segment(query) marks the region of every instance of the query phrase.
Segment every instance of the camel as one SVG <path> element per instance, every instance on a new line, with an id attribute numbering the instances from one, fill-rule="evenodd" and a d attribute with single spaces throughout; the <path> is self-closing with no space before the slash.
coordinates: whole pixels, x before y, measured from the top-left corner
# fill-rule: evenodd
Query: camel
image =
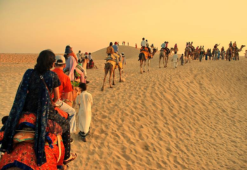
<path id="1" fill-rule="evenodd" d="M 226 61 L 230 60 L 228 61 L 230 61 L 232 57 L 232 47 L 229 47 L 226 51 Z"/>
<path id="2" fill-rule="evenodd" d="M 189 62 L 190 64 L 190 60 L 195 58 L 194 57 L 193 51 L 191 47 L 186 47 L 185 50 L 185 54 L 184 52 L 185 56 L 184 54 L 185 58 L 185 63 Z"/>
<path id="3" fill-rule="evenodd" d="M 153 52 L 150 54 L 148 51 L 148 49 L 141 51 L 139 55 L 140 63 L 140 73 L 143 74 L 141 73 L 145 72 L 146 62 L 147 59 L 148 61 L 147 60 L 148 69 L 147 69 L 149 72 L 150 61 L 153 57 L 155 54 L 157 50 L 156 48 L 153 48 Z"/>
<path id="4" fill-rule="evenodd" d="M 165 68 L 167 67 L 169 56 L 174 50 L 174 48 L 169 49 L 168 47 L 167 50 L 163 51 L 165 50 L 163 49 L 160 50 L 159 61 L 159 68 L 161 68 L 160 65 L 161 58 L 163 58 L 163 64 Z M 164 62 L 165 60 L 165 64 Z"/>
<path id="5" fill-rule="evenodd" d="M 221 54 L 222 60 L 224 60 L 225 56 L 225 52 L 226 51 L 222 50 L 220 56 Z"/>
<path id="6" fill-rule="evenodd" d="M 110 76 L 109 74 L 109 82 L 110 88 L 113 88 L 112 84 L 113 85 L 115 85 L 115 80 L 114 82 L 115 76 L 115 69 L 117 68 L 119 69 L 119 73 L 120 77 L 119 82 L 123 82 L 122 75 L 122 70 L 121 72 L 122 67 L 122 63 L 120 62 L 116 63 L 116 61 L 114 60 L 108 60 L 105 64 L 105 65 L 104 69 L 105 73 L 103 81 L 103 84 L 101 90 L 104 91 L 104 88 L 106 77 L 109 71 Z M 111 85 L 111 78 L 113 75 L 113 82 Z"/>
<path id="7" fill-rule="evenodd" d="M 195 49 L 193 53 L 192 51 L 192 56 L 194 57 L 192 57 L 195 61 L 198 57 L 199 59 L 200 53 L 200 49 Z"/>
<path id="8" fill-rule="evenodd" d="M 232 48 L 232 55 L 234 59 L 235 57 L 235 61 L 239 60 L 239 52 L 243 50 L 242 49 L 246 46 L 244 45 L 243 44 L 239 50 L 237 46 L 236 46 Z"/>
<path id="9" fill-rule="evenodd" d="M 218 48 L 214 48 L 212 54 L 213 60 L 217 60 L 218 53 L 219 49 Z"/>

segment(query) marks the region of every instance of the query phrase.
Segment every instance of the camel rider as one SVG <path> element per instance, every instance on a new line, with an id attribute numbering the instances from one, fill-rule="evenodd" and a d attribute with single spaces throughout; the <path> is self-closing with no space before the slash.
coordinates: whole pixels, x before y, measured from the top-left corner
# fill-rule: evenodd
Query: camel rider
<path id="1" fill-rule="evenodd" d="M 147 47 L 150 54 L 151 54 L 151 49 L 150 51 L 148 40 L 146 40 L 146 47 Z"/>
<path id="2" fill-rule="evenodd" d="M 114 54 L 113 54 L 117 59 L 117 64 L 120 58 L 120 56 L 118 54 L 118 48 L 117 44 L 119 43 L 115 42 L 113 46 L 112 46 L 114 50 Z"/>
<path id="3" fill-rule="evenodd" d="M 106 54 L 107 52 L 107 56 L 106 61 L 111 60 L 116 61 L 117 64 L 118 62 L 118 56 L 119 55 L 115 54 L 112 44 L 113 46 L 113 43 L 111 41 L 108 48 L 107 46 Z"/>
<path id="4" fill-rule="evenodd" d="M 166 44 L 166 40 L 165 42 L 161 44 L 161 49 L 164 49 Z"/>
<path id="5" fill-rule="evenodd" d="M 177 42 L 174 46 L 174 51 L 178 52 L 176 51 L 178 51 L 177 44 Z"/>
<path id="6" fill-rule="evenodd" d="M 145 38 L 142 38 L 141 47 L 141 49 L 145 49 L 146 45 L 146 43 Z"/>
<path id="7" fill-rule="evenodd" d="M 110 42 L 109 47 L 108 46 L 106 50 L 107 56 L 106 60 L 109 61 L 107 60 L 112 60 L 113 59 L 112 56 L 114 54 L 114 50 L 112 46 L 113 44 L 114 43 Z"/>
<path id="8" fill-rule="evenodd" d="M 170 42 L 166 42 L 164 50 L 165 50 L 167 55 L 171 52 L 170 51 L 168 47 L 168 43 Z"/>
<path id="9" fill-rule="evenodd" d="M 186 43 L 186 48 L 189 48 L 189 42 Z"/>
<path id="10" fill-rule="evenodd" d="M 232 41 L 231 40 L 229 46 L 231 49 L 232 45 Z"/>
<path id="11" fill-rule="evenodd" d="M 221 49 L 221 51 L 225 51 L 223 46 Z"/>
<path id="12" fill-rule="evenodd" d="M 115 42 L 113 46 L 112 46 L 114 50 L 115 53 L 118 53 L 118 49 L 117 42 Z"/>

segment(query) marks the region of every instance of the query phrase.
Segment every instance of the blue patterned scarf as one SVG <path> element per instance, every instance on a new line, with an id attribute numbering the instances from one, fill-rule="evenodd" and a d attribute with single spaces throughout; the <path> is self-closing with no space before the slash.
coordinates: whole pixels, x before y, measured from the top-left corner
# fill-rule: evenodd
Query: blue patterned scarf
<path id="1" fill-rule="evenodd" d="M 7 153 L 9 153 L 13 151 L 13 140 L 18 122 L 22 114 L 28 92 L 30 79 L 34 70 L 32 69 L 28 69 L 25 73 L 21 82 L 18 88 L 14 102 L 11 110 L 9 114 L 8 120 L 5 125 L 6 125 L 4 137 L 2 144 L 1 151 L 7 151 Z M 39 102 L 36 114 L 37 120 L 36 118 L 35 133 L 35 137 L 34 150 L 36 155 L 37 161 L 38 166 L 40 166 L 45 163 L 46 163 L 46 158 L 44 149 L 45 143 L 45 139 L 47 123 L 48 116 L 49 110 L 49 106 L 51 103 L 50 99 L 49 94 L 43 82 L 41 81 L 40 87 L 40 91 Z M 44 79 L 47 84 L 48 88 L 51 89 L 52 87 L 52 77 L 49 70 L 44 74 L 43 75 Z"/>

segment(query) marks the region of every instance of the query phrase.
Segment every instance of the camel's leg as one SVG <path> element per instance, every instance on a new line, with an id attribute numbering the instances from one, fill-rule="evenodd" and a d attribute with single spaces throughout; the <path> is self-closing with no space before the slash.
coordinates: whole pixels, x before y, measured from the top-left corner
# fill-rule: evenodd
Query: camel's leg
<path id="1" fill-rule="evenodd" d="M 119 75 L 120 77 L 119 82 L 122 82 L 122 70 L 119 66 Z"/>
<path id="2" fill-rule="evenodd" d="M 144 60 L 143 63 L 143 72 L 145 72 L 146 62 L 146 60 Z"/>
<path id="3" fill-rule="evenodd" d="M 105 73 L 103 81 L 103 85 L 101 89 L 103 91 L 104 90 L 104 86 L 107 74 L 108 74 L 108 69 L 105 69 Z"/>
<path id="4" fill-rule="evenodd" d="M 111 78 L 113 73 L 113 69 L 110 70 L 109 82 L 110 88 L 114 88 L 113 87 L 111 83 Z"/>
<path id="5" fill-rule="evenodd" d="M 167 67 L 167 57 L 165 57 L 165 63 L 164 67 Z"/>
<path id="6" fill-rule="evenodd" d="M 113 81 L 112 85 L 115 85 L 115 80 L 114 82 L 115 78 L 115 71 L 116 69 L 114 67 L 113 72 Z"/>
<path id="7" fill-rule="evenodd" d="M 159 61 L 159 68 L 162 68 L 160 66 L 161 58 L 160 56 Z"/>
<path id="8" fill-rule="evenodd" d="M 140 60 L 140 71 L 141 75 L 143 72 L 142 68 L 143 62 L 143 60 Z"/>
<path id="9" fill-rule="evenodd" d="M 150 60 L 150 59 L 148 59 L 148 70 L 149 72 Z"/>

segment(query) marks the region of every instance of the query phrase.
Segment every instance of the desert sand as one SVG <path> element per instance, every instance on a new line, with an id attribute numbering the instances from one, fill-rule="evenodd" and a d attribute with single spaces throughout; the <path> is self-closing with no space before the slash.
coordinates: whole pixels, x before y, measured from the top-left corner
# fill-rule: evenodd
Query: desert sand
<path id="1" fill-rule="evenodd" d="M 247 169 L 247 59 L 240 56 L 240 61 L 202 61 L 201 63 L 197 60 L 183 66 L 179 64 L 176 70 L 169 59 L 168 68 L 158 68 L 158 53 L 151 62 L 150 71 L 140 74 L 140 69 L 138 59 L 139 50 L 132 47 L 120 46 L 119 52 L 124 52 L 127 60 L 123 75 L 125 82 L 119 82 L 118 70 L 116 74 L 116 84 L 112 90 L 107 82 L 103 93 L 101 89 L 104 73 L 104 67 L 105 49 L 94 52 L 92 56 L 98 69 L 88 69 L 88 90 L 92 95 L 94 100 L 92 111 L 91 133 L 86 143 L 81 140 L 77 134 L 71 134 L 75 141 L 72 145 L 72 152 L 78 153 L 78 158 L 69 165 L 70 169 L 136 169 L 187 169 L 191 170 L 212 169 Z M 26 69 L 34 67 L 38 54 L 0 54 L 0 99 L 1 117 L 9 114 L 19 84 Z"/>

